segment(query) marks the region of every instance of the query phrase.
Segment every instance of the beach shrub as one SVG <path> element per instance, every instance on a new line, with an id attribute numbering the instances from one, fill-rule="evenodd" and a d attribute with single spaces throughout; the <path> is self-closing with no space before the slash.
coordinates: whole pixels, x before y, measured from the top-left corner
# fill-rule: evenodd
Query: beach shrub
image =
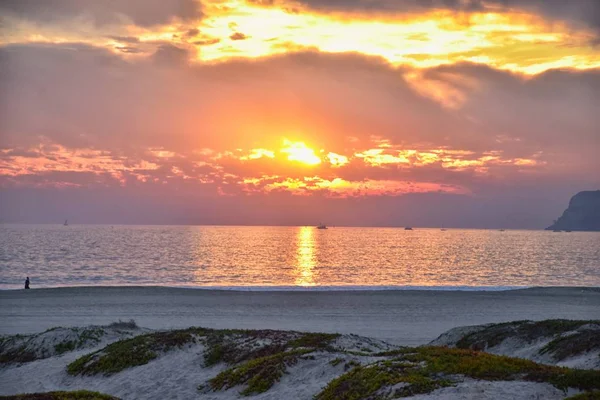
<path id="1" fill-rule="evenodd" d="M 361 366 L 360 362 L 359 362 L 355 360 L 352 360 L 344 364 L 344 370 L 346 371 L 354 367 Z"/>
<path id="2" fill-rule="evenodd" d="M 586 392 L 571 396 L 563 400 L 600 400 L 600 391 L 594 391 L 592 392 Z"/>
<path id="3" fill-rule="evenodd" d="M 94 375 L 99 374 L 110 375 L 131 367 L 147 364 L 148 362 L 157 357 L 159 352 L 166 352 L 176 348 L 180 348 L 186 344 L 195 341 L 194 332 L 193 328 L 186 330 L 179 330 L 164 332 L 156 332 L 138 336 L 113 343 L 98 351 L 81 357 L 67 366 L 67 372 L 71 375 Z"/>
<path id="4" fill-rule="evenodd" d="M 506 339 L 511 337 L 528 342 L 532 342 L 544 337 L 548 337 L 552 338 L 581 327 L 588 324 L 600 324 L 600 321 L 570 320 L 556 319 L 554 320 L 532 321 L 516 321 L 489 325 L 481 330 L 465 335 L 456 343 L 456 347 L 464 349 L 470 349 L 482 351 L 496 346 L 500 344 Z"/>
<path id="5" fill-rule="evenodd" d="M 315 396 L 315 400 L 355 400 L 375 398 L 389 398 L 406 397 L 430 392 L 438 388 L 453 384 L 450 380 L 427 376 L 415 364 L 388 360 L 384 362 L 379 362 L 365 366 L 357 366 L 345 374 L 331 381 L 324 390 Z"/>
<path id="6" fill-rule="evenodd" d="M 108 325 L 108 327 L 115 329 L 121 329 L 134 330 L 139 329 L 139 327 L 133 318 L 128 321 L 123 321 L 120 319 L 117 321 L 113 322 Z"/>
<path id="7" fill-rule="evenodd" d="M 325 349 L 329 349 L 332 341 L 338 338 L 341 334 L 315 333 L 304 333 L 299 338 L 291 340 L 288 344 L 289 347 L 294 348 L 311 348 L 324 350 Z"/>
<path id="8" fill-rule="evenodd" d="M 593 351 L 600 350 L 600 330 L 583 330 L 581 331 L 567 336 L 563 336 L 555 339 L 542 348 L 540 352 L 542 354 L 548 353 L 552 355 L 554 359 L 559 361 L 571 357 Z"/>
<path id="9" fill-rule="evenodd" d="M 339 358 L 339 357 L 330 361 L 329 364 L 335 367 L 336 366 L 343 362 L 344 360 L 343 358 Z"/>
<path id="10" fill-rule="evenodd" d="M 285 372 L 287 367 L 295 364 L 300 356 L 312 352 L 312 350 L 304 349 L 297 349 L 255 359 L 246 362 L 238 366 L 227 369 L 208 381 L 210 388 L 214 391 L 231 389 L 236 386 L 246 384 L 246 388 L 240 393 L 245 396 L 266 392 L 277 382 L 278 382 Z"/>
<path id="11" fill-rule="evenodd" d="M 96 392 L 81 390 L 78 391 L 58 391 L 43 393 L 22 394 L 10 396 L 0 396 L 0 400 L 119 400 L 119 398 Z"/>
<path id="12" fill-rule="evenodd" d="M 382 398 L 411 396 L 418 393 L 427 393 L 440 387 L 451 385 L 453 376 L 467 376 L 479 380 L 502 381 L 520 380 L 549 383 L 560 389 L 575 388 L 588 391 L 600 389 L 600 370 L 580 370 L 539 364 L 528 360 L 494 355 L 466 349 L 454 349 L 443 347 L 422 347 L 413 349 L 406 348 L 385 353 L 390 359 L 365 366 L 358 366 L 330 382 L 324 390 L 316 396 L 316 400 L 354 400 L 371 398 L 376 395 Z"/>
<path id="13" fill-rule="evenodd" d="M 77 343 L 74 341 L 64 341 L 66 342 L 61 342 L 55 345 L 54 347 L 57 354 L 63 354 L 63 353 L 75 350 Z"/>
<path id="14" fill-rule="evenodd" d="M 4 342 L 0 347 L 0 364 L 19 363 L 24 363 L 33 361 L 39 358 L 35 352 L 29 349 L 28 349 L 26 345 L 22 345 L 16 348 L 11 348 L 9 345 L 10 342 Z"/>
<path id="15" fill-rule="evenodd" d="M 205 366 L 211 366 L 223 362 L 231 365 L 248 360 L 276 354 L 285 350 L 287 341 L 280 343 L 276 341 L 272 343 L 261 346 L 248 346 L 248 342 L 266 338 L 265 331 L 239 331 L 235 332 L 229 331 L 214 331 L 208 335 L 205 342 L 206 348 L 204 355 L 204 360 Z M 270 331 L 276 334 L 276 331 Z"/>
<path id="16" fill-rule="evenodd" d="M 329 349 L 331 341 L 337 338 L 340 334 L 308 333 L 301 333 L 285 331 L 263 330 L 214 330 L 207 335 L 205 343 L 207 348 L 204 354 L 205 366 L 211 366 L 223 362 L 232 365 L 245 361 L 277 354 L 289 349 L 307 348 L 324 350 Z M 267 344 L 256 345 L 260 341 L 267 342 Z"/>
<path id="17" fill-rule="evenodd" d="M 98 327 L 82 328 L 68 328 L 56 327 L 47 330 L 41 333 L 29 335 L 15 335 L 3 337 L 0 341 L 0 364 L 5 363 L 24 363 L 46 358 L 50 357 L 56 354 L 60 354 L 82 348 L 94 346 L 98 344 L 105 333 L 103 329 Z M 67 334 L 61 338 L 61 332 L 54 336 L 53 332 L 61 330 Z M 58 343 L 52 344 L 56 341 L 57 337 L 62 339 Z"/>

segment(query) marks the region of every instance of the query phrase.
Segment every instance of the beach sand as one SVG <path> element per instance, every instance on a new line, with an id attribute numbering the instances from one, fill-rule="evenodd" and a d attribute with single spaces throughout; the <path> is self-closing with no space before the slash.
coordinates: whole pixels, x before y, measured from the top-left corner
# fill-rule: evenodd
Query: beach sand
<path id="1" fill-rule="evenodd" d="M 268 329 L 350 333 L 381 339 L 394 344 L 417 345 L 427 343 L 449 329 L 460 326 L 529 319 L 536 320 L 555 318 L 578 319 L 600 319 L 600 288 L 538 288 L 504 291 L 433 291 L 411 290 L 361 291 L 246 291 L 207 290 L 155 287 L 80 287 L 76 288 L 64 288 L 0 291 L 0 334 L 33 333 L 57 326 L 80 326 L 109 323 L 119 319 L 134 319 L 140 326 L 157 329 L 190 327 Z"/>

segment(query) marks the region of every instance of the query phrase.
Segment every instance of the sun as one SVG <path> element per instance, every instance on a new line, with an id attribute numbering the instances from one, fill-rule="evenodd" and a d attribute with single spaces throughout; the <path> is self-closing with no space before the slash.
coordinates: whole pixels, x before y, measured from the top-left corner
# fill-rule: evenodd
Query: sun
<path id="1" fill-rule="evenodd" d="M 300 162 L 304 164 L 311 165 L 316 165 L 321 163 L 321 159 L 315 154 L 313 150 L 308 147 L 302 142 L 293 142 L 286 139 L 284 141 L 284 146 L 280 151 L 287 154 L 287 159 L 291 161 L 295 161 Z"/>

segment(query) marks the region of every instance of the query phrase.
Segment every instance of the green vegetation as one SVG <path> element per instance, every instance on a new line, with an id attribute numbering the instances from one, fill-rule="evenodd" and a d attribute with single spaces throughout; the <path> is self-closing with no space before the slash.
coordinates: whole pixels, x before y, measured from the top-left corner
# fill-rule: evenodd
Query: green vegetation
<path id="1" fill-rule="evenodd" d="M 75 332 L 79 334 L 79 338 L 77 341 L 71 340 L 64 341 L 59 343 L 54 346 L 54 348 L 57 354 L 63 354 L 63 353 L 83 348 L 91 344 L 92 345 L 98 344 L 101 341 L 101 337 L 106 333 L 102 328 L 95 328 L 85 329 L 80 332 L 79 333 L 79 329 L 75 328 Z"/>
<path id="2" fill-rule="evenodd" d="M 563 400 L 600 400 L 600 391 L 594 391 L 592 392 L 587 392 L 581 393 L 577 395 L 571 396 Z"/>
<path id="3" fill-rule="evenodd" d="M 309 333 L 299 334 L 295 333 L 272 331 L 216 331 L 207 336 L 206 343 L 208 348 L 204 355 L 206 367 L 221 362 L 229 364 L 242 364 L 228 369 L 222 372 L 208 382 L 208 387 L 213 390 L 225 390 L 240 385 L 246 384 L 248 386 L 240 393 L 247 395 L 264 392 L 271 388 L 281 377 L 285 372 L 287 367 L 294 364 L 300 359 L 315 359 L 310 353 L 317 351 L 332 351 L 331 342 L 340 334 Z M 236 334 L 242 334 L 253 339 L 270 339 L 270 344 L 256 347 L 247 345 L 248 340 L 240 341 Z M 207 386 L 201 385 L 198 390 L 204 390 Z"/>
<path id="4" fill-rule="evenodd" d="M 204 354 L 205 366 L 210 366 L 222 362 L 232 365 L 242 362 L 281 354 L 288 349 L 296 349 L 310 347 L 312 352 L 316 349 L 327 348 L 330 342 L 340 335 L 310 333 L 302 334 L 279 331 L 263 330 L 216 330 L 194 327 L 189 329 L 145 334 L 113 343 L 98 351 L 81 357 L 68 365 L 67 370 L 70 375 L 92 375 L 99 374 L 110 375 L 131 367 L 143 365 L 156 358 L 162 353 L 181 347 L 189 343 L 195 343 L 199 337 L 205 337 L 204 342 L 207 348 Z M 56 350 L 65 351 L 73 347 L 74 343 L 66 343 L 59 346 Z M 256 344 L 263 339 L 272 343 L 265 345 Z"/>
<path id="5" fill-rule="evenodd" d="M 286 371 L 287 367 L 295 364 L 300 356 L 312 352 L 313 350 L 297 349 L 255 359 L 248 361 L 241 365 L 226 370 L 220 373 L 208 382 L 212 390 L 224 390 L 247 383 L 247 387 L 240 393 L 246 396 L 248 395 L 262 393 L 271 388 L 283 375 Z"/>
<path id="6" fill-rule="evenodd" d="M 480 331 L 466 335 L 456 343 L 456 347 L 464 349 L 480 350 L 484 350 L 498 345 L 509 337 L 514 337 L 529 342 L 536 340 L 543 337 L 554 337 L 570 331 L 575 330 L 586 324 L 600 324 L 600 321 L 553 320 L 545 320 L 543 321 L 518 321 L 491 325 Z"/>
<path id="7" fill-rule="evenodd" d="M 511 380 L 520 379 L 538 382 L 548 382 L 561 389 L 571 387 L 586 390 L 600 389 L 600 371 L 594 370 L 579 370 L 538 364 L 528 360 L 495 355 L 469 350 L 444 348 L 440 347 L 426 347 L 415 349 L 415 353 L 405 355 L 404 359 L 415 362 L 425 362 L 427 371 L 431 373 L 460 374 L 477 379 L 490 380 Z"/>
<path id="8" fill-rule="evenodd" d="M 344 370 L 347 371 L 352 368 L 355 367 L 361 366 L 360 362 L 359 362 L 355 360 L 352 360 L 344 364 Z"/>
<path id="9" fill-rule="evenodd" d="M 73 341 L 64 341 L 66 342 L 61 342 L 55 345 L 54 347 L 57 354 L 63 354 L 63 353 L 75 350 L 77 345 L 77 342 Z"/>
<path id="10" fill-rule="evenodd" d="M 195 341 L 194 333 L 205 332 L 200 328 L 199 332 L 193 328 L 185 330 L 180 330 L 165 332 L 157 332 L 138 336 L 113 343 L 98 351 L 79 358 L 67 366 L 67 372 L 72 375 L 92 375 L 99 374 L 110 375 L 121 371 L 127 368 L 145 364 L 158 356 L 158 352 L 166 352 L 175 348 L 180 348 L 186 344 Z"/>
<path id="11" fill-rule="evenodd" d="M 571 369 L 537 364 L 528 360 L 492 355 L 471 350 L 436 347 L 424 347 L 413 349 L 404 349 L 385 353 L 389 356 L 395 358 L 365 366 L 359 366 L 330 382 L 326 388 L 316 396 L 316 400 L 354 400 L 372 398 L 404 397 L 420 393 L 428 393 L 437 388 L 453 384 L 448 377 L 455 375 L 461 375 L 482 380 L 524 380 L 536 382 L 546 382 L 564 390 L 570 387 L 588 391 L 600 389 L 600 371 Z M 390 386 L 405 383 L 391 393 Z"/>
<path id="12" fill-rule="evenodd" d="M 563 360 L 569 357 L 600 349 L 600 332 L 592 330 L 583 330 L 574 334 L 555 339 L 542 348 L 541 353 L 549 353 L 557 360 Z"/>
<path id="13" fill-rule="evenodd" d="M 135 321 L 135 320 L 131 319 L 128 321 L 123 321 L 119 319 L 119 320 L 112 323 L 107 326 L 114 329 L 123 329 L 132 330 L 139 329 L 139 327 Z"/>
<path id="14" fill-rule="evenodd" d="M 304 348 L 325 349 L 329 349 L 332 341 L 336 339 L 341 335 L 337 334 L 316 333 L 304 333 L 299 338 L 292 340 L 287 345 L 292 348 Z"/>
<path id="15" fill-rule="evenodd" d="M 97 327 L 83 329 L 79 328 L 64 328 L 56 327 L 47 330 L 40 334 L 28 335 L 17 335 L 2 337 L 0 341 L 0 364 L 17 363 L 25 363 L 52 356 L 54 353 L 43 345 L 46 340 L 48 334 L 59 329 L 63 329 L 68 331 L 68 337 L 61 342 L 55 344 L 54 349 L 55 353 L 60 354 L 89 346 L 98 344 L 105 332 L 102 328 L 95 328 Z"/>
<path id="16" fill-rule="evenodd" d="M 207 348 L 204 354 L 204 358 L 205 366 L 211 366 L 223 362 L 230 364 L 236 364 L 243 361 L 263 357 L 281 352 L 285 350 L 286 344 L 274 343 L 256 348 L 250 348 L 242 346 L 239 342 L 235 340 L 236 335 L 248 336 L 252 339 L 259 339 L 264 338 L 265 331 L 215 331 L 208 335 L 205 343 Z"/>
<path id="17" fill-rule="evenodd" d="M 217 331 L 212 331 L 207 337 L 206 341 L 207 349 L 204 355 L 205 366 L 211 366 L 223 362 L 232 365 L 245 361 L 275 355 L 289 349 L 307 348 L 314 349 L 330 349 L 330 342 L 340 336 L 337 334 L 311 333 L 305 333 L 300 336 L 290 340 L 288 336 L 292 335 L 297 336 L 297 333 L 282 332 L 278 331 L 262 330 L 253 331 L 249 330 L 221 330 Z M 265 339 L 271 340 L 271 344 L 260 346 L 255 348 L 246 346 L 238 340 L 240 335 L 252 340 Z"/>
<path id="18" fill-rule="evenodd" d="M 330 361 L 329 364 L 335 367 L 336 366 L 343 362 L 344 360 L 343 358 L 339 358 L 339 357 Z"/>
<path id="19" fill-rule="evenodd" d="M 28 349 L 26 345 L 23 345 L 17 348 L 12 349 L 8 348 L 8 342 L 4 342 L 0 347 L 0 364 L 17 363 L 24 363 L 33 361 L 38 359 L 36 353 Z"/>
<path id="20" fill-rule="evenodd" d="M 428 376 L 415 365 L 403 362 L 388 361 L 364 366 L 357 366 L 347 373 L 331 381 L 324 390 L 314 397 L 318 400 L 355 400 L 377 398 L 389 398 L 406 397 L 430 392 L 438 388 L 451 385 L 452 381 Z M 395 388 L 391 387 L 403 383 Z"/>
<path id="21" fill-rule="evenodd" d="M 78 391 L 59 391 L 43 393 L 25 394 L 10 396 L 0 396 L 0 400 L 119 400 L 118 398 L 101 393 L 82 390 Z"/>

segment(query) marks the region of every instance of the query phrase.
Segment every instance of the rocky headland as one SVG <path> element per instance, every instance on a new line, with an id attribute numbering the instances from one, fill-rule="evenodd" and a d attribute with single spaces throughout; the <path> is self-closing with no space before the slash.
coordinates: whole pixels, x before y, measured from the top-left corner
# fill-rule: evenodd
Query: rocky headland
<path id="1" fill-rule="evenodd" d="M 600 231 L 600 190 L 594 191 L 583 191 L 578 193 L 572 197 L 567 208 L 563 213 L 552 225 L 547 228 L 547 230 L 574 231 Z"/>

